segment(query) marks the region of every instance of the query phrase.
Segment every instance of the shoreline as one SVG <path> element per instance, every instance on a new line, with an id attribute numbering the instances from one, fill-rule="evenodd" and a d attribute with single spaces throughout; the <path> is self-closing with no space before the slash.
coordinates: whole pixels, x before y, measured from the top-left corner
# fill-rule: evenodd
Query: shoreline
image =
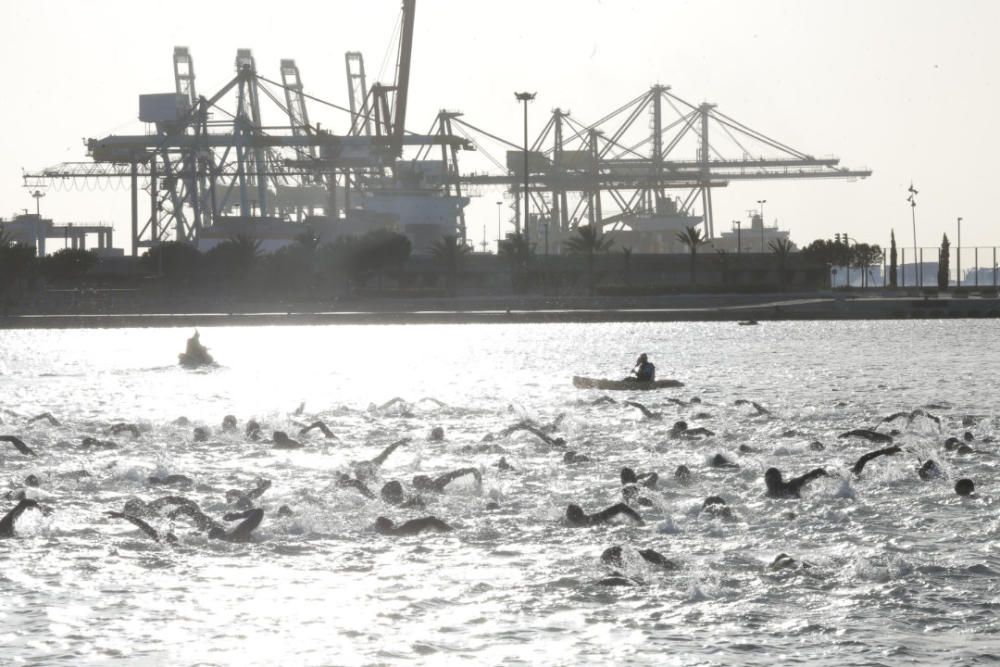
<path id="1" fill-rule="evenodd" d="M 536 323 L 641 322 L 715 322 L 809 320 L 955 319 L 964 318 L 1000 318 L 1000 298 L 926 298 L 873 296 L 849 297 L 822 295 L 772 295 L 740 296 L 716 299 L 701 299 L 691 295 L 652 300 L 634 300 L 598 298 L 563 300 L 532 298 L 458 300 L 451 309 L 446 302 L 404 300 L 364 303 L 369 307 L 330 309 L 330 304 L 312 304 L 320 307 L 281 309 L 282 304 L 265 304 L 279 307 L 212 312 L 110 313 L 55 313 L 0 316 L 0 329 L 40 329 L 327 325 Z"/>

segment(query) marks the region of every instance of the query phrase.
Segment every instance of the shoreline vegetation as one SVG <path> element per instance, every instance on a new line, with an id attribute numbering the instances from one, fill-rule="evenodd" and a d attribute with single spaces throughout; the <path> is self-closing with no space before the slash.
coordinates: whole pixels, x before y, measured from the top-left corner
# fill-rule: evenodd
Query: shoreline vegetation
<path id="1" fill-rule="evenodd" d="M 433 324 L 591 322 L 659 322 L 821 320 L 1000 318 L 1000 299 L 993 295 L 951 293 L 940 295 L 931 290 L 886 290 L 877 295 L 827 292 L 704 295 L 698 294 L 651 297 L 565 297 L 519 296 L 426 298 L 359 298 L 292 303 L 285 301 L 234 302 L 162 300 L 144 303 L 142 309 L 119 307 L 91 308 L 84 302 L 69 310 L 48 311 L 44 309 L 0 316 L 0 329 L 63 328 L 102 328 L 340 324 Z"/>

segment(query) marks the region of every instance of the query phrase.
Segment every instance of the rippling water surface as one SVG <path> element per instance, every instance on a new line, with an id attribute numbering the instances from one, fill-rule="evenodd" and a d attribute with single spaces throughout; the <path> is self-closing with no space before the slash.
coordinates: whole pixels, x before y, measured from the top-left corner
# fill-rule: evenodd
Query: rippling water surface
<path id="1" fill-rule="evenodd" d="M 771 323 L 748 327 L 717 323 L 212 328 L 202 334 L 221 367 L 192 373 L 174 365 L 188 330 L 0 331 L 0 433 L 20 434 L 41 456 L 30 460 L 1 442 L 2 483 L 16 493 L 31 472 L 42 480 L 32 492 L 54 511 L 47 516 L 28 511 L 17 523 L 17 537 L 1 541 L 0 664 L 304 665 L 409 663 L 564 664 L 970 664 L 1000 659 L 1000 525 L 995 498 L 997 473 L 998 324 L 990 321 Z M 274 481 L 259 501 L 267 514 L 250 545 L 211 541 L 184 520 L 150 519 L 179 538 L 175 546 L 155 543 L 127 523 L 104 516 L 136 496 L 148 501 L 172 491 L 147 485 L 147 476 L 187 474 L 195 484 L 182 492 L 216 518 L 227 512 L 226 489 L 249 489 L 260 476 Z M 390 457 L 371 486 L 414 477 L 472 465 L 482 470 L 483 485 L 457 480 L 441 495 L 425 495 L 427 511 L 399 510 L 335 485 L 336 475 L 403 436 L 413 440 Z M 662 474 L 643 526 L 567 527 L 561 519 L 569 502 L 593 512 L 620 500 L 619 468 L 626 465 Z M 661 377 L 678 377 L 685 387 L 633 395 L 615 391 L 616 403 L 593 403 L 603 392 L 572 389 L 571 375 L 621 377 L 639 352 L 649 352 Z M 942 418 L 893 422 L 908 453 L 872 461 L 858 480 L 846 471 L 858 456 L 878 446 L 837 434 L 919 406 Z M 249 418 L 296 436 L 301 425 L 322 418 L 338 438 L 306 435 L 303 450 L 283 451 L 241 437 Z M 794 475 L 822 465 L 835 474 L 809 486 L 801 501 L 766 499 L 762 471 L 772 465 Z M 371 526 L 380 514 L 398 521 L 431 513 L 456 527 L 454 533 L 395 538 L 376 535 Z M 525 418 L 547 425 L 563 413 L 556 434 L 593 462 L 567 466 L 562 451 L 523 431 L 501 437 L 501 430 Z M 604 587 L 600 553 L 611 544 L 625 545 L 631 587 Z M 655 548 L 680 566 L 671 572 L 653 571 L 634 555 L 638 548 Z M 718 434 L 698 441 L 671 438 L 667 431 L 678 418 Z M 918 459 L 938 459 L 949 479 L 922 483 L 915 474 Z M 734 520 L 716 520 L 699 510 L 709 494 L 726 498 Z M 944 452 L 945 437 L 973 433 L 972 454 Z M 959 476 L 976 480 L 977 496 L 960 499 L 951 488 Z M 782 571 L 767 567 L 782 552 L 812 566 Z M 80 448 L 84 435 L 117 442 L 118 448 L 97 451 Z M 139 424 L 140 437 L 107 433 L 119 421 Z M 620 402 L 631 397 L 663 417 L 654 421 Z M 226 413 L 238 416 L 241 433 L 224 433 L 219 426 Z M 671 473 L 681 463 L 693 471 L 691 484 L 679 484 Z M 739 464 L 732 470 L 708 465 L 717 452 Z M 774 413 L 768 417 L 734 401 L 755 400 Z M 209 441 L 193 443 L 192 427 L 210 427 Z M 48 410 L 62 425 L 26 421 Z M 444 443 L 426 439 L 433 426 L 445 428 Z M 281 504 L 294 509 L 292 517 L 277 517 Z M 503 455 L 516 470 L 497 471 Z"/>

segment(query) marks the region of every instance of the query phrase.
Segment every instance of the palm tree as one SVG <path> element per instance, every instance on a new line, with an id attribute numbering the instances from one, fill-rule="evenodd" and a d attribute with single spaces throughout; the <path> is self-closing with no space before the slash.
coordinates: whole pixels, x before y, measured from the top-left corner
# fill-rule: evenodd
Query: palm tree
<path id="1" fill-rule="evenodd" d="M 623 246 L 621 249 L 623 257 L 623 275 L 625 286 L 631 286 L 631 262 L 633 250 L 630 246 Z"/>
<path id="2" fill-rule="evenodd" d="M 500 245 L 499 254 L 507 259 L 510 264 L 512 287 L 515 291 L 521 281 L 520 274 L 526 272 L 530 256 L 533 251 L 533 247 L 525 236 L 520 233 L 512 233 L 507 235 Z"/>
<path id="3" fill-rule="evenodd" d="M 696 256 L 699 247 L 707 243 L 707 239 L 702 236 L 702 231 L 691 226 L 687 226 L 683 232 L 676 233 L 677 239 L 689 249 L 691 261 L 690 270 L 690 280 L 692 286 L 696 281 Z"/>
<path id="4" fill-rule="evenodd" d="M 446 274 L 447 288 L 450 294 L 454 295 L 456 279 L 464 259 L 470 252 L 469 247 L 463 243 L 454 235 L 444 235 L 440 240 L 433 243 L 430 249 L 431 255 L 444 267 Z"/>
<path id="5" fill-rule="evenodd" d="M 587 264 L 588 286 L 588 294 L 593 297 L 594 287 L 594 275 L 593 266 L 595 253 L 606 253 L 614 244 L 614 240 L 606 235 L 602 234 L 600 230 L 589 225 L 576 227 L 577 235 L 567 240 L 564 244 L 570 254 L 585 256 Z"/>
<path id="6" fill-rule="evenodd" d="M 769 242 L 768 246 L 776 256 L 778 267 L 778 279 L 781 289 L 785 290 L 786 274 L 786 266 L 788 257 L 794 248 L 794 244 L 788 239 L 780 238 Z"/>
<path id="7" fill-rule="evenodd" d="M 730 253 L 724 249 L 720 249 L 716 250 L 718 263 L 720 268 L 721 278 L 723 286 L 729 285 L 729 267 Z"/>

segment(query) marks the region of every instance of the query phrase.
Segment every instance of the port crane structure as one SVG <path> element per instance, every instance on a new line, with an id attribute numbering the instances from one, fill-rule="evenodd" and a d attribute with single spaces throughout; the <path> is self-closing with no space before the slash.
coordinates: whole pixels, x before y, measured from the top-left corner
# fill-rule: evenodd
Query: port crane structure
<path id="1" fill-rule="evenodd" d="M 454 230 L 466 241 L 464 206 L 469 192 L 494 187 L 508 191 L 515 231 L 522 230 L 522 197 L 529 197 L 531 217 L 546 223 L 531 225 L 532 242 L 539 243 L 542 230 L 564 236 L 585 223 L 609 232 L 649 225 L 668 209 L 702 225 L 708 239 L 716 234 L 711 190 L 744 180 L 866 178 L 871 170 L 841 167 L 838 158 L 817 156 L 797 150 L 722 113 L 715 104 L 687 102 L 665 85 L 655 85 L 591 124 L 578 120 L 571 112 L 556 107 L 529 147 L 526 161 L 523 146 L 472 124 L 461 112 L 441 110 L 427 134 L 406 131 L 416 0 L 403 0 L 394 83 L 368 85 L 362 54 L 346 52 L 347 108 L 307 94 L 295 60 L 281 60 L 279 82 L 262 76 L 249 49 L 237 51 L 235 76 L 207 99 L 197 93 L 193 57 L 185 46 L 174 49 L 175 112 L 146 116 L 156 129 L 153 134 L 115 135 L 87 141 L 90 162 L 65 163 L 23 176 L 25 185 L 32 188 L 82 179 L 118 179 L 129 183 L 133 255 L 168 239 L 195 242 L 203 229 L 223 221 L 324 219 L 334 225 L 364 207 L 370 193 L 387 190 L 430 193 L 454 202 Z M 308 105 L 319 104 L 351 115 L 348 131 L 338 136 L 311 120 Z M 486 173 L 462 172 L 461 150 L 476 150 L 494 164 Z M 262 106 L 268 102 L 281 113 L 281 124 L 267 124 Z M 141 191 L 149 198 L 149 217 L 140 219 L 139 202 Z M 506 153 L 504 160 L 493 155 L 497 147 Z"/>

